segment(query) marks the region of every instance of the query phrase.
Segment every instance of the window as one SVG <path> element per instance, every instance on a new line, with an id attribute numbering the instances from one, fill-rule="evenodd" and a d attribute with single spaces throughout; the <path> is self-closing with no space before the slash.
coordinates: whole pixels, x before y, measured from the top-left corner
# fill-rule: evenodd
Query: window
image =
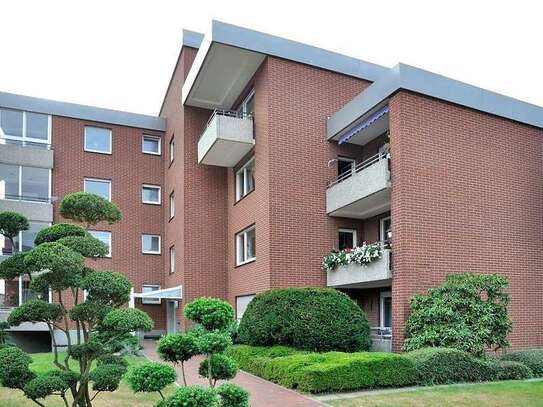
<path id="1" fill-rule="evenodd" d="M 391 218 L 389 215 L 388 217 L 382 218 L 380 220 L 380 241 L 384 242 L 390 240 L 392 236 L 391 227 Z"/>
<path id="2" fill-rule="evenodd" d="M 106 154 L 111 154 L 112 150 L 111 147 L 112 137 L 112 133 L 110 129 L 101 128 L 93 127 L 85 127 L 84 132 L 84 149 L 85 151 L 101 153 Z"/>
<path id="3" fill-rule="evenodd" d="M 5 109 L 0 109 L 0 137 L 4 143 L 18 142 L 29 143 L 37 147 L 43 146 L 47 147 L 50 140 L 50 116 L 44 114 Z"/>
<path id="4" fill-rule="evenodd" d="M 108 248 L 108 253 L 105 257 L 111 257 L 111 232 L 107 231 L 89 231 L 90 235 L 99 240 L 105 244 Z"/>
<path id="5" fill-rule="evenodd" d="M 110 201 L 111 201 L 111 180 L 96 179 L 90 178 L 84 178 L 84 191 L 90 193 L 98 195 Z"/>
<path id="6" fill-rule="evenodd" d="M 171 220 L 175 215 L 175 195 L 173 191 L 172 192 L 169 197 L 169 216 Z"/>
<path id="7" fill-rule="evenodd" d="M 155 136 L 143 135 L 142 140 L 142 152 L 148 154 L 157 155 L 161 155 L 161 142 L 160 138 Z"/>
<path id="8" fill-rule="evenodd" d="M 380 328 L 391 328 L 392 324 L 392 304 L 391 291 L 385 292 L 380 292 Z"/>
<path id="9" fill-rule="evenodd" d="M 174 159 L 175 141 L 173 137 L 171 138 L 169 145 L 169 158 L 171 164 L 174 160 Z"/>
<path id="10" fill-rule="evenodd" d="M 253 294 L 253 295 L 236 296 L 236 318 L 239 323 L 247 307 L 255 295 Z"/>
<path id="11" fill-rule="evenodd" d="M 254 113 L 255 101 L 255 92 L 253 88 L 248 94 L 238 107 L 237 111 L 245 116 L 253 115 Z"/>
<path id="12" fill-rule="evenodd" d="M 50 170 L 41 168 L 12 165 L 0 164 L 0 199 L 18 199 L 28 201 L 49 202 L 50 198 Z"/>
<path id="13" fill-rule="evenodd" d="M 236 202 L 238 201 L 243 197 L 247 195 L 255 189 L 255 180 L 254 176 L 255 166 L 255 158 L 253 157 L 241 168 L 236 172 Z"/>
<path id="14" fill-rule="evenodd" d="M 241 265 L 247 263 L 256 259 L 256 242 L 255 227 L 254 225 L 236 234 L 236 264 Z"/>
<path id="15" fill-rule="evenodd" d="M 0 243 L 1 255 L 10 255 L 16 252 L 26 252 L 30 250 L 35 247 L 34 242 L 36 236 L 39 231 L 49 226 L 51 224 L 44 222 L 38 222 L 30 221 L 29 224 L 29 229 L 21 232 L 14 239 L 15 248 L 12 246 L 10 241 L 1 235 L 0 236 Z"/>
<path id="16" fill-rule="evenodd" d="M 173 274 L 175 271 L 175 264 L 176 260 L 175 251 L 175 247 L 173 246 L 169 248 L 170 268 L 170 274 Z"/>
<path id="17" fill-rule="evenodd" d="M 147 254 L 160 254 L 160 237 L 159 235 L 155 235 L 143 234 L 142 237 L 142 253 Z"/>
<path id="18" fill-rule="evenodd" d="M 150 185 L 143 185 L 142 190 L 142 202 L 148 204 L 160 204 L 161 200 L 160 198 L 161 196 L 161 188 L 160 186 Z"/>
<path id="19" fill-rule="evenodd" d="M 343 158 L 338 158 L 338 176 L 341 176 L 346 177 L 350 176 L 355 167 L 355 159 L 345 158 L 341 157 Z"/>
<path id="20" fill-rule="evenodd" d="M 352 249 L 357 246 L 357 235 L 356 230 L 352 229 L 338 229 L 338 236 L 339 250 Z"/>
<path id="21" fill-rule="evenodd" d="M 156 305 L 161 304 L 161 299 L 159 298 L 142 298 L 142 304 L 152 305 Z M 142 293 L 147 293 L 155 291 L 160 290 L 160 285 L 142 285 Z"/>

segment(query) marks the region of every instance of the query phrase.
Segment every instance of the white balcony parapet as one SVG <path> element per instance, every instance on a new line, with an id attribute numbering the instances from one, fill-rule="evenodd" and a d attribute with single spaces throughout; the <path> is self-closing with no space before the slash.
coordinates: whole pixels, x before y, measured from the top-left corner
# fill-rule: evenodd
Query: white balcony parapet
<path id="1" fill-rule="evenodd" d="M 253 135 L 253 121 L 252 117 L 237 112 L 216 110 L 210 118 L 198 142 L 198 163 L 226 167 L 233 167 L 252 149 L 255 143 Z"/>
<path id="2" fill-rule="evenodd" d="M 326 193 L 326 213 L 332 216 L 365 219 L 383 212 L 390 208 L 390 184 L 389 155 L 380 153 L 358 164 L 353 170 L 342 174 L 331 182 L 328 187 Z"/>
<path id="3" fill-rule="evenodd" d="M 392 274 L 390 266 L 390 249 L 383 249 L 380 259 L 362 265 L 354 263 L 339 266 L 335 269 L 327 272 L 327 286 L 339 288 L 357 288 L 385 286 L 390 285 Z"/>

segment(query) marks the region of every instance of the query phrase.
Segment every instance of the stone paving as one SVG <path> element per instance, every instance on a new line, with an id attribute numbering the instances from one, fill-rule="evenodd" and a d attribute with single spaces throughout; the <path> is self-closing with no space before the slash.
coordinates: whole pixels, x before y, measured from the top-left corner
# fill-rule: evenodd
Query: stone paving
<path id="1" fill-rule="evenodd" d="M 291 390 L 267 381 L 243 371 L 239 371 L 233 382 L 239 385 L 245 389 L 250 393 L 250 407 L 321 407 L 327 405 Z M 198 368 L 202 357 L 195 357 L 185 363 L 185 369 L 187 380 L 187 384 L 197 384 L 206 386 L 208 381 L 198 376 Z M 161 361 L 156 352 L 156 342 L 153 340 L 144 340 L 144 346 L 145 354 L 150 359 L 156 361 Z M 178 383 L 182 383 L 182 378 L 181 369 L 177 367 Z"/>

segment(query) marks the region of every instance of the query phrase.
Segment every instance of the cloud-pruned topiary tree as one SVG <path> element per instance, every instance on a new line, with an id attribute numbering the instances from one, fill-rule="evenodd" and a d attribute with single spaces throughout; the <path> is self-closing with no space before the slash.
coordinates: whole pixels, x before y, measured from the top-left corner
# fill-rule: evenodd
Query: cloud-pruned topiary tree
<path id="1" fill-rule="evenodd" d="M 29 230 L 29 223 L 26 217 L 20 214 L 15 212 L 6 211 L 4 212 L 0 212 L 0 234 L 10 241 L 12 247 L 13 253 L 18 251 L 15 243 L 15 239 L 21 231 Z"/>
<path id="2" fill-rule="evenodd" d="M 479 274 L 466 273 L 449 275 L 441 286 L 429 289 L 427 294 L 414 295 L 410 302 L 411 312 L 406 323 L 406 337 L 403 348 L 408 351 L 428 347 L 443 347 L 456 348 L 470 353 L 476 356 L 481 356 L 486 348 L 492 348 L 496 350 L 510 346 L 506 336 L 511 332 L 512 324 L 508 314 L 508 308 L 510 297 L 506 290 L 509 284 L 505 277 L 495 274 Z"/>
<path id="3" fill-rule="evenodd" d="M 24 322 L 44 322 L 49 329 L 53 343 L 54 370 L 44 375 L 36 376 L 29 368 L 30 358 L 17 348 L 7 348 L 0 350 L 0 380 L 4 386 L 21 389 L 29 399 L 43 407 L 43 398 L 53 395 L 59 395 L 63 399 L 65 406 L 70 406 L 69 397 L 73 407 L 92 407 L 92 401 L 100 392 L 116 390 L 126 370 L 126 360 L 113 354 L 118 348 L 119 341 L 131 336 L 131 332 L 152 330 L 153 322 L 144 311 L 124 307 L 130 298 L 131 282 L 121 274 L 110 271 L 97 271 L 85 265 L 85 259 L 98 259 L 107 255 L 107 246 L 93 237 L 82 226 L 71 224 L 57 224 L 39 231 L 35 240 L 36 247 L 29 252 L 14 256 L 0 264 L 0 278 L 13 278 L 26 274 L 31 280 L 30 288 L 39 292 L 49 288 L 53 293 L 53 304 L 39 299 L 28 301 L 12 311 L 7 319 L 10 324 L 16 326 Z M 60 203 L 60 212 L 64 217 L 88 226 L 103 222 L 113 223 L 122 218 L 119 209 L 112 203 L 96 195 L 81 192 L 69 195 Z M 65 354 L 60 354 L 55 331 L 64 333 L 66 340 Z M 71 371 L 69 366 L 78 368 L 77 373 Z M 16 359 L 16 363 L 2 363 L 11 361 Z M 87 294 L 83 300 L 83 290 Z"/>

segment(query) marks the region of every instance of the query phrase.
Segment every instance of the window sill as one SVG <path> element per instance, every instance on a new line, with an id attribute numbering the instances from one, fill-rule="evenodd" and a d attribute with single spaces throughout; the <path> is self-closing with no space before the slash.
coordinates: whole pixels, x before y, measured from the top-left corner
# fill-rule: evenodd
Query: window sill
<path id="1" fill-rule="evenodd" d="M 235 206 L 249 196 L 254 192 L 256 188 L 252 190 L 243 196 L 238 199 L 233 205 L 234 206 Z"/>
<path id="2" fill-rule="evenodd" d="M 108 155 L 112 155 L 112 153 L 111 151 L 109 152 L 94 150 L 84 148 L 84 151 L 87 152 L 98 154 Z"/>
<path id="3" fill-rule="evenodd" d="M 142 201 L 142 204 L 149 205 L 160 206 L 161 204 L 161 202 L 150 202 Z"/>
<path id="4" fill-rule="evenodd" d="M 251 259 L 250 259 L 235 265 L 235 268 L 238 268 L 254 262 L 256 261 L 256 257 Z"/>
<path id="5" fill-rule="evenodd" d="M 161 255 L 161 252 L 148 252 L 142 251 L 141 253 L 145 255 Z"/>

